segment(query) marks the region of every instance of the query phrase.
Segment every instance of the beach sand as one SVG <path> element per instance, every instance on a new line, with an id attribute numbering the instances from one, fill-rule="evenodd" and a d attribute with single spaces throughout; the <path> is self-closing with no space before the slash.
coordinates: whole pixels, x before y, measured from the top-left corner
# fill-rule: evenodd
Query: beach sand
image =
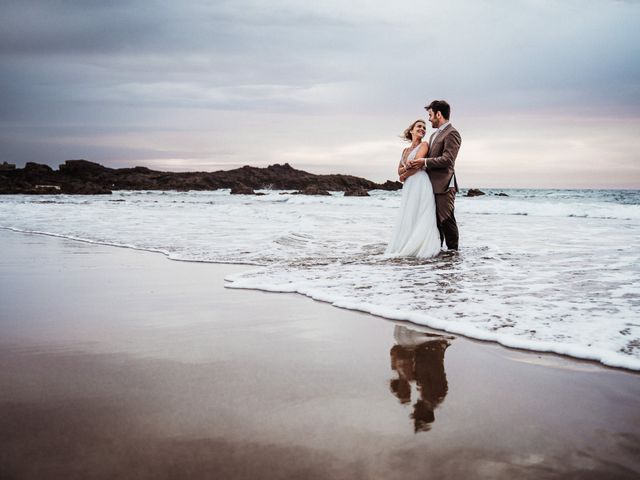
<path id="1" fill-rule="evenodd" d="M 0 479 L 189 478 L 236 479 L 565 478 L 637 478 L 640 474 L 640 374 L 552 355 L 518 351 L 368 315 L 340 309 L 301 296 L 224 288 L 224 276 L 248 267 L 171 261 L 159 254 L 0 230 Z"/>

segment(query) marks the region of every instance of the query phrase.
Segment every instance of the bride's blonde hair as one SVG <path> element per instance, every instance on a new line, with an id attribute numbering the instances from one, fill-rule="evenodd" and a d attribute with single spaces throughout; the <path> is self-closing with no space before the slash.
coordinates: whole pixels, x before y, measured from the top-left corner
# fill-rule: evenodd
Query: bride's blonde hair
<path id="1" fill-rule="evenodd" d="M 426 129 L 426 121 L 422 119 L 418 119 L 413 122 L 409 127 L 404 130 L 402 137 L 405 140 L 410 142 L 412 141 L 411 132 L 412 131 L 416 124 L 420 122 L 424 124 Z"/>

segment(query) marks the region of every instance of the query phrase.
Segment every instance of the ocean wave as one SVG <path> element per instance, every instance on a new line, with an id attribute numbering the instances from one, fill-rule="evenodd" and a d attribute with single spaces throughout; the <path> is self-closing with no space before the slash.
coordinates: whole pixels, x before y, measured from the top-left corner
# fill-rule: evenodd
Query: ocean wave
<path id="1" fill-rule="evenodd" d="M 406 320 L 475 338 L 499 342 L 507 346 L 559 353 L 600 361 L 608 365 L 635 369 L 640 357 L 640 326 L 636 320 L 640 311 L 640 218 L 637 205 L 609 203 L 591 197 L 553 200 L 539 195 L 527 200 L 525 196 L 458 198 L 456 210 L 461 236 L 461 255 L 431 259 L 388 259 L 382 256 L 400 204 L 401 192 L 373 191 L 370 197 L 344 197 L 341 193 L 322 198 L 269 191 L 265 196 L 238 196 L 223 192 L 148 192 L 117 192 L 110 196 L 0 196 L 0 228 L 161 253 L 172 260 L 253 265 L 260 268 L 229 278 L 231 287 L 296 292 L 340 306 L 396 319 Z"/>
<path id="2" fill-rule="evenodd" d="M 341 262 L 298 265 L 293 269 L 285 265 L 265 267 L 227 276 L 227 288 L 252 289 L 274 292 L 296 293 L 346 309 L 361 311 L 389 319 L 406 321 L 479 340 L 496 342 L 507 347 L 565 355 L 599 362 L 608 366 L 640 371 L 640 326 L 634 322 L 637 312 L 628 304 L 617 302 L 588 304 L 581 301 L 571 302 L 571 292 L 575 292 L 575 285 L 568 285 L 550 301 L 544 300 L 544 293 L 548 288 L 541 284 L 547 274 L 543 274 L 526 285 L 521 284 L 512 292 L 506 291 L 501 281 L 505 276 L 513 278 L 513 271 L 504 270 L 490 278 L 481 269 L 493 264 L 492 260 L 470 261 L 476 265 L 459 266 L 467 260 L 445 258 L 428 261 L 390 264 L 351 265 Z M 635 286 L 629 294 L 639 299 L 640 290 Z M 464 270 L 464 279 L 448 279 L 447 275 L 458 276 Z M 486 282 L 495 283 L 496 293 L 486 286 Z"/>

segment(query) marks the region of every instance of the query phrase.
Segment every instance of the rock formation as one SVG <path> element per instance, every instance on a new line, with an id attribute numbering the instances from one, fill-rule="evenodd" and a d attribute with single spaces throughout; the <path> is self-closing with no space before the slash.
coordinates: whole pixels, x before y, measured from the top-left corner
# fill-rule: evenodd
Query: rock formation
<path id="1" fill-rule="evenodd" d="M 310 185 L 300 191 L 293 192 L 293 194 L 314 195 L 323 195 L 327 196 L 330 195 L 329 191 L 320 188 L 316 185 Z"/>
<path id="2" fill-rule="evenodd" d="M 369 196 L 369 194 L 367 190 L 363 188 L 356 188 L 354 189 L 347 189 L 344 194 L 345 198 L 347 196 Z"/>
<path id="3" fill-rule="evenodd" d="M 162 172 L 143 167 L 113 169 L 85 160 L 67 160 L 56 171 L 45 165 L 28 162 L 23 169 L 0 169 L 0 194 L 34 194 L 47 193 L 82 194 L 107 194 L 114 190 L 177 190 L 181 191 L 196 190 L 234 189 L 238 193 L 237 188 L 244 187 L 246 191 L 260 189 L 297 190 L 305 194 L 322 194 L 329 191 L 366 191 L 374 189 L 397 190 L 402 188 L 402 183 L 390 181 L 380 184 L 355 176 L 338 174 L 326 175 L 318 175 L 295 169 L 288 164 L 276 164 L 263 168 L 247 166 L 232 170 L 211 172 Z"/>
<path id="4" fill-rule="evenodd" d="M 478 189 L 474 189 L 472 188 L 467 191 L 466 197 L 473 197 L 485 195 L 485 193 Z"/>
<path id="5" fill-rule="evenodd" d="M 251 188 L 243 184 L 238 184 L 231 188 L 230 194 L 234 194 L 253 195 L 255 195 L 255 191 Z"/>

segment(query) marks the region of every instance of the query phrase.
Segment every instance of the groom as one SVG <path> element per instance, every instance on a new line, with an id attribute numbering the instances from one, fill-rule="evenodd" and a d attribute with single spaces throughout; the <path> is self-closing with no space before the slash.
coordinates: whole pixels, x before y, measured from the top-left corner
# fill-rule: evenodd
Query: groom
<path id="1" fill-rule="evenodd" d="M 440 232 L 441 242 L 445 239 L 448 250 L 458 250 L 458 229 L 454 214 L 454 206 L 455 198 L 458 188 L 454 170 L 455 162 L 461 143 L 461 137 L 459 133 L 449 122 L 450 112 L 450 106 L 445 100 L 435 100 L 425 107 L 428 113 L 428 118 L 433 128 L 438 129 L 431 136 L 429 142 L 428 159 L 415 159 L 408 162 L 409 171 L 401 177 L 401 182 L 420 169 L 424 168 L 427 172 L 431 181 L 436 202 L 437 225 Z"/>

